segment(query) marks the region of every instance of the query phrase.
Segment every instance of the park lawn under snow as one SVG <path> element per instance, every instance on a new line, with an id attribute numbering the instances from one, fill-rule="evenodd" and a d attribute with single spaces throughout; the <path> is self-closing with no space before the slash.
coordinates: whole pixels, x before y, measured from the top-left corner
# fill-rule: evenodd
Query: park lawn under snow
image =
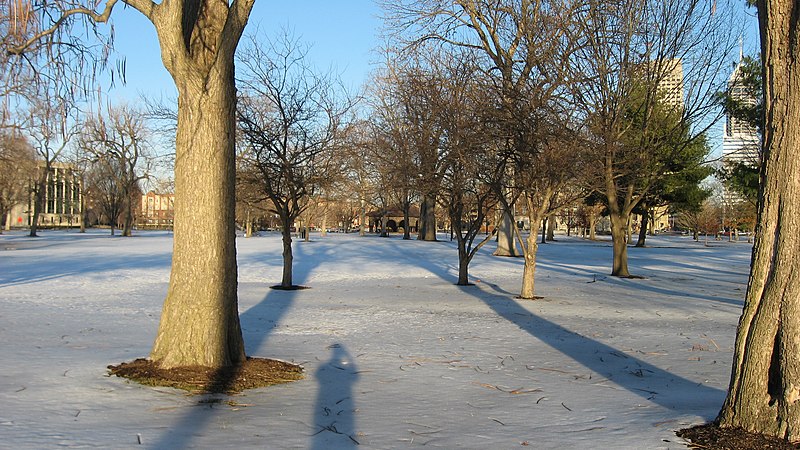
<path id="1" fill-rule="evenodd" d="M 145 387 L 107 376 L 106 366 L 148 355 L 154 338 L 169 277 L 172 236 L 166 232 L 139 232 L 132 238 L 111 237 L 102 232 L 44 231 L 39 239 L 15 231 L 0 236 L 0 447 L 20 449 L 65 448 L 447 448 L 686 448 L 673 430 L 712 420 L 721 406 L 729 378 L 732 344 L 746 286 L 751 248 L 747 243 L 712 242 L 710 248 L 685 237 L 650 237 L 648 249 L 629 248 L 631 272 L 645 279 L 610 278 L 611 244 L 558 236 L 559 242 L 540 246 L 536 286 L 540 301 L 515 300 L 521 281 L 522 259 L 493 257 L 487 245 L 471 264 L 472 287 L 456 287 L 457 263 L 456 246 L 445 239 L 433 243 L 347 234 L 314 235 L 311 242 L 295 241 L 295 282 L 312 288 L 293 292 L 268 289 L 281 280 L 280 236 L 273 234 L 237 240 L 241 321 L 248 354 L 297 362 L 305 367 L 304 381 L 249 391 L 237 396 L 190 396 L 174 389 Z"/>

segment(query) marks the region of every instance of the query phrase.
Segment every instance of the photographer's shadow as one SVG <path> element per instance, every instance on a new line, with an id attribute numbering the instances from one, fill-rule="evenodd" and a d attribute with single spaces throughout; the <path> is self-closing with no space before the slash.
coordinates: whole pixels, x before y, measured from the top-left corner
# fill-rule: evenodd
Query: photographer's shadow
<path id="1" fill-rule="evenodd" d="M 318 383 L 318 390 L 313 418 L 316 431 L 313 435 L 313 442 L 310 448 L 319 450 L 335 448 L 340 449 L 355 448 L 358 444 L 355 428 L 355 414 L 356 408 L 353 396 L 353 388 L 359 377 L 358 371 L 354 360 L 342 344 L 335 343 L 328 347 L 332 352 L 330 359 L 319 366 L 315 373 L 315 377 Z"/>

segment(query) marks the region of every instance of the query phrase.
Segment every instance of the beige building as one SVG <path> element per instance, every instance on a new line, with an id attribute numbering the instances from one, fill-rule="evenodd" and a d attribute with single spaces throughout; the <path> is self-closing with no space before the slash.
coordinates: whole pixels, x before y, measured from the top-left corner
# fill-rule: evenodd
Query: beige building
<path id="1" fill-rule="evenodd" d="M 53 163 L 47 175 L 45 186 L 44 204 L 39 216 L 39 227 L 64 227 L 79 226 L 82 212 L 82 193 L 80 176 L 72 165 L 63 163 Z M 33 214 L 34 196 L 32 188 L 31 195 L 27 202 L 15 205 L 8 214 L 7 222 L 11 227 L 30 228 Z M 44 162 L 39 162 L 37 171 L 44 170 Z M 33 187 L 33 179 L 30 183 Z"/>
<path id="2" fill-rule="evenodd" d="M 141 196 L 141 213 L 139 217 L 139 227 L 165 228 L 172 228 L 174 221 L 174 194 L 169 193 L 165 194 L 161 194 L 151 191 Z"/>
<path id="3" fill-rule="evenodd" d="M 661 62 L 665 65 L 658 70 L 663 75 L 658 84 L 658 88 L 663 103 L 671 106 L 680 111 L 684 109 L 683 86 L 683 76 L 682 61 L 679 59 L 672 59 Z"/>

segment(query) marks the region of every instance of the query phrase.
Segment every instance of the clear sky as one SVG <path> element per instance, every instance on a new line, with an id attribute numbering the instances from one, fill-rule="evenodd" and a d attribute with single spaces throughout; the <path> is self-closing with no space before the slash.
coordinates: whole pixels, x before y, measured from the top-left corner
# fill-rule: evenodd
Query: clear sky
<path id="1" fill-rule="evenodd" d="M 357 90 L 367 80 L 373 67 L 370 63 L 378 58 L 375 49 L 381 44 L 380 33 L 383 24 L 380 18 L 381 10 L 373 0 L 319 0 L 283 1 L 257 0 L 245 33 L 256 33 L 274 37 L 285 27 L 304 43 L 311 46 L 309 57 L 311 64 L 322 71 L 332 70 L 340 75 L 342 80 L 351 91 Z M 121 8 L 114 14 L 115 45 L 119 58 L 125 58 L 127 86 L 118 86 L 108 93 L 112 102 L 123 100 L 135 103 L 142 93 L 148 96 L 175 98 L 175 89 L 172 81 L 162 64 L 155 32 L 151 24 L 132 8 Z M 757 26 L 754 9 L 745 7 L 744 0 L 718 1 L 719 8 L 739 8 L 743 16 L 748 18 L 744 40 L 744 50 L 746 54 L 755 54 L 758 50 Z M 711 143 L 714 148 L 721 144 L 721 124 L 711 132 Z"/>
<path id="2" fill-rule="evenodd" d="M 277 1 L 257 0 L 245 32 L 275 37 L 282 29 L 287 29 L 304 43 L 311 46 L 309 56 L 312 65 L 323 71 L 330 69 L 339 74 L 348 89 L 356 90 L 365 82 L 371 69 L 370 62 L 376 58 L 373 50 L 380 42 L 380 8 L 371 0 L 331 0 Z M 125 59 L 127 84 L 123 86 L 118 85 L 108 93 L 112 101 L 123 99 L 133 103 L 142 94 L 175 98 L 175 89 L 170 76 L 163 67 L 155 31 L 150 23 L 136 11 L 128 7 L 114 12 L 115 47 L 118 54 L 117 59 Z"/>

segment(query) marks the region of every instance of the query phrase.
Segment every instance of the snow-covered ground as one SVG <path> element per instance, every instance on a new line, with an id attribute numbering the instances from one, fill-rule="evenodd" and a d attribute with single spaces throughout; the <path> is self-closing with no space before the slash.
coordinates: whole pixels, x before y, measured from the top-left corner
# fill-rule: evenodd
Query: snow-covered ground
<path id="1" fill-rule="evenodd" d="M 109 237 L 103 232 L 45 231 L 34 240 L 17 231 L 0 236 L 0 447 L 18 449 L 65 448 L 416 448 L 686 448 L 673 430 L 714 419 L 728 383 L 734 334 L 746 286 L 751 245 L 714 241 L 709 248 L 684 237 L 651 237 L 648 249 L 629 249 L 631 271 L 645 279 L 610 278 L 611 244 L 561 236 L 558 242 L 541 246 L 536 289 L 541 301 L 515 300 L 521 281 L 522 260 L 492 257 L 489 245 L 472 262 L 473 287 L 455 287 L 457 264 L 454 244 L 446 240 L 434 243 L 334 234 L 295 244 L 295 281 L 312 289 L 288 292 L 268 289 L 281 279 L 280 239 L 276 234 L 238 240 L 240 313 L 248 354 L 299 362 L 308 376 L 296 383 L 249 391 L 239 396 L 188 396 L 177 390 L 144 387 L 107 376 L 106 366 L 147 355 L 154 338 L 169 275 L 172 236 L 165 232 L 142 232 L 132 238 Z"/>

